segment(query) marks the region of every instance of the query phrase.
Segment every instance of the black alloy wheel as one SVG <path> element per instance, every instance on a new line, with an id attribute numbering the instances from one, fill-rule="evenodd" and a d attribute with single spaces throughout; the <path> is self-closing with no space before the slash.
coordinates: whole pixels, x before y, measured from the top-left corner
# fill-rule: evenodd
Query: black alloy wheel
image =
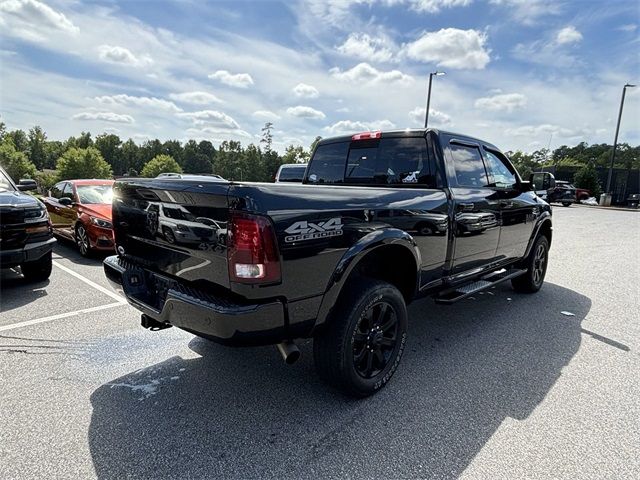
<path id="1" fill-rule="evenodd" d="M 515 291 L 525 293 L 535 293 L 542 287 L 546 273 L 548 262 L 549 242 L 545 236 L 541 235 L 536 240 L 529 255 L 525 261 L 523 267 L 527 269 L 524 274 L 512 279 L 512 285 Z"/>
<path id="2" fill-rule="evenodd" d="M 394 308 L 390 303 L 381 300 L 368 308 L 363 314 L 354 332 L 353 339 L 353 365 L 357 373 L 364 378 L 369 379 L 379 374 L 389 364 L 398 339 L 398 318 Z"/>

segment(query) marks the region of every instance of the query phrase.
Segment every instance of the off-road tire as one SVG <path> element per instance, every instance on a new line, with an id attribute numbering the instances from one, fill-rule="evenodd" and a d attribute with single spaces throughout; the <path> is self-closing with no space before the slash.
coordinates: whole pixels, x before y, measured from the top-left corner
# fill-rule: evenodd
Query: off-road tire
<path id="1" fill-rule="evenodd" d="M 20 265 L 23 276 L 28 281 L 43 281 L 49 278 L 52 270 L 52 255 L 50 251 L 38 260 L 31 262 L 26 262 Z"/>
<path id="2" fill-rule="evenodd" d="M 407 314 L 405 301 L 399 290 L 391 284 L 377 280 L 361 277 L 348 285 L 334 308 L 325 328 L 314 337 L 313 349 L 315 366 L 320 378 L 349 395 L 362 398 L 372 395 L 386 385 L 396 371 L 404 350 L 407 333 Z M 371 376 L 366 376 L 367 367 L 374 367 L 369 372 Z"/>
<path id="3" fill-rule="evenodd" d="M 526 273 L 511 280 L 512 285 L 515 291 L 522 293 L 535 293 L 542 287 L 546 273 L 548 262 L 549 243 L 547 239 L 544 235 L 540 235 L 536 240 L 527 259 L 525 260 L 524 265 L 527 269 Z"/>

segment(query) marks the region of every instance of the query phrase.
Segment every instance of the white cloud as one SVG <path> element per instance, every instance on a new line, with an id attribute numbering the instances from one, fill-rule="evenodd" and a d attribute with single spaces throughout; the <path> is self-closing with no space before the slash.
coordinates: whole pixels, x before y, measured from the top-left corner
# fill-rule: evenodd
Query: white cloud
<path id="1" fill-rule="evenodd" d="M 282 117 L 274 112 L 267 110 L 256 110 L 258 111 L 254 111 L 252 115 L 257 118 L 268 120 L 276 120 L 281 118 Z"/>
<path id="2" fill-rule="evenodd" d="M 239 88 L 246 88 L 254 84 L 254 82 L 250 74 L 246 73 L 231 74 L 229 71 L 223 70 L 219 70 L 214 73 L 207 76 L 210 79 L 217 80 L 224 84 L 234 87 Z"/>
<path id="3" fill-rule="evenodd" d="M 637 24 L 625 24 L 620 26 L 616 29 L 619 31 L 628 32 L 634 32 L 637 30 L 638 26 Z"/>
<path id="4" fill-rule="evenodd" d="M 173 93 L 168 96 L 173 100 L 180 102 L 197 105 L 205 105 L 215 103 L 222 103 L 222 101 L 216 96 L 210 93 L 202 91 L 189 91 L 191 92 Z"/>
<path id="5" fill-rule="evenodd" d="M 588 128 L 568 128 L 550 124 L 543 124 L 539 125 L 526 125 L 514 128 L 510 128 L 506 129 L 505 133 L 510 136 L 527 137 L 538 137 L 542 136 L 546 137 L 551 136 L 572 139 L 588 138 L 593 132 Z"/>
<path id="6" fill-rule="evenodd" d="M 583 35 L 573 26 L 567 26 L 562 29 L 557 33 L 556 40 L 557 43 L 562 45 L 563 44 L 578 43 L 583 39 Z"/>
<path id="7" fill-rule="evenodd" d="M 34 29 L 40 30 L 45 29 L 57 30 L 72 34 L 77 34 L 80 29 L 62 13 L 55 10 L 44 3 L 36 0 L 6 0 L 0 4 L 0 12 L 3 12 L 8 20 L 13 24 L 14 28 L 21 30 L 29 26 Z M 38 32 L 32 32 L 35 38 Z"/>
<path id="8" fill-rule="evenodd" d="M 319 95 L 319 91 L 314 86 L 302 83 L 300 83 L 293 88 L 294 94 L 299 97 L 310 98 L 317 98 Z"/>
<path id="9" fill-rule="evenodd" d="M 503 111 L 512 112 L 513 110 L 522 108 L 526 106 L 527 100 L 525 95 L 517 93 L 512 93 L 508 94 L 499 94 L 488 97 L 482 97 L 477 99 L 474 104 L 476 108 L 492 111 Z"/>
<path id="10" fill-rule="evenodd" d="M 435 13 L 439 12 L 442 8 L 448 8 L 464 6 L 471 4 L 473 0 L 410 0 L 411 8 L 419 12 Z"/>
<path id="11" fill-rule="evenodd" d="M 427 63 L 434 63 L 438 66 L 457 69 L 483 69 L 490 61 L 490 50 L 486 48 L 487 35 L 474 29 L 462 30 L 454 28 L 446 28 L 435 32 L 426 32 L 417 40 L 406 45 L 405 48 L 407 56 L 411 59 Z"/>
<path id="12" fill-rule="evenodd" d="M 513 18 L 520 23 L 527 25 L 531 25 L 536 24 L 541 17 L 551 15 L 558 15 L 561 11 L 561 3 L 556 0 L 490 0 L 491 4 L 502 6 L 510 9 Z"/>
<path id="13" fill-rule="evenodd" d="M 512 53 L 515 58 L 524 62 L 532 63 L 547 66 L 551 66 L 555 68 L 567 68 L 576 66 L 580 64 L 580 60 L 568 52 L 553 40 L 538 40 L 527 44 L 519 43 L 513 48 Z"/>
<path id="14" fill-rule="evenodd" d="M 364 33 L 360 34 L 352 33 L 343 44 L 337 47 L 338 52 L 348 56 L 370 61 L 377 62 L 375 61 L 386 62 L 392 60 L 394 52 L 396 48 L 392 41 L 385 37 L 374 37 Z"/>
<path id="15" fill-rule="evenodd" d="M 136 56 L 129 49 L 120 46 L 106 45 L 100 45 L 98 48 L 98 55 L 101 60 L 111 63 L 128 65 L 138 67 L 145 67 L 150 65 L 154 62 L 148 55 Z"/>
<path id="16" fill-rule="evenodd" d="M 119 114 L 112 112 L 108 112 L 83 112 L 76 114 L 71 117 L 74 120 L 97 120 L 116 123 L 124 123 L 129 124 L 134 123 L 134 119 L 132 116 L 124 114 Z"/>
<path id="17" fill-rule="evenodd" d="M 192 120 L 194 125 L 211 128 L 225 130 L 238 130 L 240 125 L 231 117 L 223 112 L 212 110 L 202 110 L 202 111 L 178 113 L 179 117 Z"/>
<path id="18" fill-rule="evenodd" d="M 440 111 L 430 108 L 429 113 L 429 127 L 447 126 L 452 126 L 453 124 L 450 116 Z M 409 112 L 409 117 L 414 125 L 418 125 L 421 127 L 424 125 L 426 108 L 422 107 L 417 107 Z"/>
<path id="19" fill-rule="evenodd" d="M 219 141 L 230 140 L 229 135 L 233 136 L 247 138 L 252 138 L 251 134 L 241 129 L 231 129 L 211 127 L 205 127 L 201 128 L 190 128 L 185 131 L 191 137 L 197 139 L 207 139 L 214 135 L 214 141 Z"/>
<path id="20" fill-rule="evenodd" d="M 102 104 L 132 105 L 145 108 L 153 108 L 171 112 L 180 112 L 183 110 L 176 106 L 173 102 L 154 97 L 144 97 L 132 96 L 124 94 L 120 94 L 116 95 L 94 97 L 95 100 Z"/>
<path id="21" fill-rule="evenodd" d="M 302 118 L 323 119 L 327 116 L 323 112 L 308 106 L 296 106 L 294 107 L 290 107 L 286 110 L 289 115 Z"/>
<path id="22" fill-rule="evenodd" d="M 342 71 L 336 67 L 329 70 L 333 77 L 355 83 L 362 83 L 369 82 L 373 83 L 384 82 L 394 82 L 409 83 L 414 79 L 410 76 L 405 74 L 398 70 L 385 71 L 381 71 L 372 66 L 367 63 L 361 63 L 348 70 Z"/>
<path id="23" fill-rule="evenodd" d="M 346 120 L 342 120 L 322 129 L 332 135 L 341 135 L 367 131 L 386 130 L 394 129 L 396 126 L 393 122 L 386 120 L 380 120 L 369 122 Z"/>

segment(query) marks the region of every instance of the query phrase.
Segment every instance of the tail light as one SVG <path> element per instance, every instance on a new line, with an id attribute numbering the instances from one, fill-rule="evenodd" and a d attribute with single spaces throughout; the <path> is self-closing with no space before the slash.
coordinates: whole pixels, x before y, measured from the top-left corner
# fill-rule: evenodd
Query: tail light
<path id="1" fill-rule="evenodd" d="M 236 212 L 232 212 L 230 220 L 231 225 L 227 251 L 230 279 L 234 282 L 255 284 L 262 283 L 272 283 L 281 281 L 281 272 L 279 255 L 277 247 L 275 232 L 271 222 L 265 217 Z"/>
<path id="2" fill-rule="evenodd" d="M 376 139 L 380 139 L 381 137 L 381 131 L 376 131 L 372 132 L 364 132 L 353 135 L 351 138 L 352 141 L 365 140 Z"/>

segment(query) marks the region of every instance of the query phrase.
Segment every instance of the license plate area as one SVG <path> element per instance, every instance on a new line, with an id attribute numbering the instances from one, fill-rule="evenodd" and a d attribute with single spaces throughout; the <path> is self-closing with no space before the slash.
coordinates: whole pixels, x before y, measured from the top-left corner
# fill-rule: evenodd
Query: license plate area
<path id="1" fill-rule="evenodd" d="M 140 268 L 132 268 L 125 271 L 122 276 L 122 284 L 124 292 L 127 296 L 132 298 L 157 312 L 161 312 L 167 297 L 168 291 L 171 289 L 175 282 L 166 278 Z"/>

